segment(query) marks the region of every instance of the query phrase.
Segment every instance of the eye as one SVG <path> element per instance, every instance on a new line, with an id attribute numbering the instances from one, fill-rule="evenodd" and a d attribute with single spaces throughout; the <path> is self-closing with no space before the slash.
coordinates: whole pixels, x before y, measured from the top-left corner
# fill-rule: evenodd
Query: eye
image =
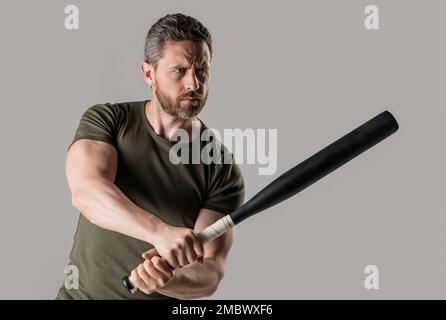
<path id="1" fill-rule="evenodd" d="M 172 70 L 174 71 L 172 72 L 179 73 L 184 73 L 186 70 L 186 68 L 176 68 Z"/>

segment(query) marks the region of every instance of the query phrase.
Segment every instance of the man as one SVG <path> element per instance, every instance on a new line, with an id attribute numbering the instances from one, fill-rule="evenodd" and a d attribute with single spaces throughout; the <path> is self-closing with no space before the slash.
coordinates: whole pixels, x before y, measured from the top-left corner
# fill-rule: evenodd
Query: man
<path id="1" fill-rule="evenodd" d="M 169 140 L 179 128 L 185 130 L 191 135 L 193 130 L 205 131 L 206 125 L 196 117 L 206 103 L 212 53 L 211 36 L 206 28 L 194 18 L 180 14 L 172 14 L 159 19 L 149 30 L 145 44 L 145 56 L 141 68 L 145 82 L 152 88 L 152 100 L 112 104 L 107 103 L 92 106 L 83 114 L 74 138 L 68 150 L 66 162 L 66 173 L 73 204 L 81 213 L 69 262 L 79 270 L 79 289 L 61 288 L 56 299 L 190 299 L 210 296 L 215 292 L 224 274 L 224 268 L 233 239 L 232 230 L 203 247 L 197 235 L 204 228 L 240 206 L 244 200 L 244 184 L 240 170 L 234 162 L 174 164 L 169 160 L 169 150 L 177 142 Z M 121 277 L 131 272 L 132 283 L 140 290 L 131 295 L 122 285 Z M 185 142 L 190 146 L 196 141 L 191 139 Z M 226 149 L 222 146 L 222 156 Z"/>

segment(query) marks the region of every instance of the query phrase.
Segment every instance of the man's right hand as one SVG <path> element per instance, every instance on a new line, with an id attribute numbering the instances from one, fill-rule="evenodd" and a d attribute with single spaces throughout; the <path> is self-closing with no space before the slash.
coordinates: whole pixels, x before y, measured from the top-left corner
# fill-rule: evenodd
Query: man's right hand
<path id="1" fill-rule="evenodd" d="M 203 246 L 197 233 L 192 229 L 172 226 L 168 224 L 162 224 L 159 229 L 152 244 L 158 252 L 169 264 L 174 269 L 185 266 L 197 260 L 204 255 L 204 251 Z"/>

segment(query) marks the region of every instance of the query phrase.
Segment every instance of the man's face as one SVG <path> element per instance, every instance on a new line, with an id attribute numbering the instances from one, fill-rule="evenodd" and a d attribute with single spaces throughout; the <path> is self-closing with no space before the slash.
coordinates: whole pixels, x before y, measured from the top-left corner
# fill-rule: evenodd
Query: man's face
<path id="1" fill-rule="evenodd" d="M 165 43 L 162 57 L 158 60 L 158 64 L 154 74 L 152 85 L 152 89 L 164 111 L 177 119 L 190 119 L 196 116 L 202 109 L 207 100 L 210 63 L 210 53 L 207 44 L 203 41 L 199 42 L 189 41 L 175 41 Z"/>

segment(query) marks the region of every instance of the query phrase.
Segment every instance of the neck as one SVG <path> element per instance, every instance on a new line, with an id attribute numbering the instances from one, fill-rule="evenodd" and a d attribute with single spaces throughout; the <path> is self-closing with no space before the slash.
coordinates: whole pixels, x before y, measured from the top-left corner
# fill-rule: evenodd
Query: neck
<path id="1" fill-rule="evenodd" d="M 201 125 L 200 121 L 195 117 L 191 119 L 177 119 L 172 116 L 164 111 L 159 103 L 159 102 L 156 98 L 147 102 L 145 106 L 145 113 L 147 118 L 149 122 L 156 134 L 167 139 L 174 134 L 176 130 L 183 129 L 187 131 L 190 138 L 192 135 L 192 128 L 200 129 Z"/>

